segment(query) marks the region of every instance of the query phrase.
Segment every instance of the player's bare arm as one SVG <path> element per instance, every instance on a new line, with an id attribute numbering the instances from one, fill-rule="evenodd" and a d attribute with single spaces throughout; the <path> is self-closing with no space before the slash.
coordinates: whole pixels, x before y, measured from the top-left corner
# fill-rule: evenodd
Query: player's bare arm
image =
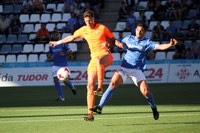
<path id="1" fill-rule="evenodd" d="M 160 44 L 156 46 L 156 50 L 165 50 L 169 48 L 178 44 L 178 41 L 176 39 L 172 38 L 170 39 L 170 43 L 166 44 Z"/>
<path id="2" fill-rule="evenodd" d="M 109 42 L 105 45 L 107 45 L 107 47 L 112 47 L 110 46 L 111 44 L 113 48 L 114 44 L 115 45 L 121 48 L 124 48 L 124 44 L 120 42 L 115 38 L 113 36 L 113 38 L 106 40 Z"/>
<path id="3" fill-rule="evenodd" d="M 68 36 L 63 39 L 62 39 L 58 41 L 51 41 L 49 42 L 50 46 L 54 47 L 55 46 L 60 44 L 72 42 L 75 38 L 71 35 L 72 36 Z"/>
<path id="4" fill-rule="evenodd" d="M 116 39 L 115 40 L 115 45 L 119 47 L 120 48 L 124 49 L 124 44 L 119 41 Z"/>

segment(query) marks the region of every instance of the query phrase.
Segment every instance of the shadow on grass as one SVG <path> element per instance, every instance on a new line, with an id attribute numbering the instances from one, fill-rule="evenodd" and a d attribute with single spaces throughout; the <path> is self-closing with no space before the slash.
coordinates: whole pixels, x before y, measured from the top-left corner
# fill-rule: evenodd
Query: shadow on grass
<path id="1" fill-rule="evenodd" d="M 73 95 L 68 87 L 62 87 L 65 96 L 66 102 L 59 102 L 55 101 L 57 94 L 55 90 L 54 86 L 43 86 L 39 87 L 10 87 L 0 88 L 0 107 L 21 107 L 56 106 L 87 106 L 86 97 L 87 93 L 86 86 L 77 86 L 76 88 L 78 92 L 76 96 Z M 200 105 L 200 96 L 199 98 L 200 90 L 200 83 L 179 84 L 149 84 L 150 88 L 154 95 L 155 102 L 159 105 L 174 105 L 191 104 L 195 104 Z M 140 93 L 139 89 L 132 85 L 122 85 L 118 88 L 117 88 L 115 93 L 112 97 L 107 105 L 148 105 L 145 99 Z M 96 97 L 96 103 L 98 103 L 101 97 Z M 106 88 L 107 86 L 103 87 Z"/>
<path id="2" fill-rule="evenodd" d="M 0 116 L 0 118 L 21 118 L 36 117 L 52 117 L 67 116 L 81 116 L 85 114 L 51 114 L 49 115 L 28 115 L 12 116 Z M 147 111 L 149 112 L 124 112 L 108 113 L 104 113 L 101 115 L 117 115 L 124 114 L 122 115 L 128 114 L 126 115 L 133 114 L 140 114 L 153 113 L 151 112 Z M 164 111 L 160 112 L 160 114 L 169 113 L 190 113 L 188 112 L 192 113 L 196 112 L 200 112 L 200 110 L 183 110 L 181 111 L 175 110 L 173 111 Z"/>
<path id="3" fill-rule="evenodd" d="M 13 116 L 0 116 L 0 118 L 29 118 L 42 117 L 53 117 L 66 116 L 81 116 L 85 114 L 52 114 L 50 115 L 27 115 Z"/>
<path id="4" fill-rule="evenodd" d="M 200 114 L 200 110 L 184 110 L 178 111 L 180 110 L 176 110 L 172 111 L 160 111 L 159 110 L 160 114 L 171 113 L 188 113 L 191 112 L 189 113 L 199 112 Z M 150 111 L 146 112 L 123 112 L 109 113 L 104 113 L 101 115 L 113 115 L 126 114 L 140 114 L 153 113 Z"/>

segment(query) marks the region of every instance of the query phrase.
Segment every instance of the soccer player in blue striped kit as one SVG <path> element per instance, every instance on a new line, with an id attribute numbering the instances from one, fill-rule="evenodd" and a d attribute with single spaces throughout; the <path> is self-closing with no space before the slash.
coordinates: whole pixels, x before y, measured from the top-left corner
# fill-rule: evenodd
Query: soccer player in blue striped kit
<path id="1" fill-rule="evenodd" d="M 124 38 L 122 41 L 126 46 L 125 45 L 126 53 L 122 61 L 121 65 L 116 72 L 115 72 L 107 89 L 104 93 L 100 101 L 99 105 L 92 108 L 90 110 L 99 114 L 101 114 L 106 101 L 107 103 L 112 96 L 114 92 L 116 87 L 125 82 L 128 77 L 130 77 L 136 86 L 139 87 L 142 94 L 145 98 L 149 104 L 153 112 L 153 116 L 155 120 L 159 120 L 159 113 L 152 94 L 149 90 L 145 76 L 143 72 L 145 68 L 146 64 L 145 62 L 147 53 L 150 51 L 157 50 L 165 50 L 175 45 L 178 43 L 176 39 L 171 38 L 169 43 L 167 44 L 158 44 L 144 37 L 145 34 L 147 30 L 147 26 L 145 24 L 139 23 L 136 25 L 135 35 L 131 35 Z"/>
<path id="2" fill-rule="evenodd" d="M 63 67 L 67 67 L 68 65 L 68 56 L 72 53 L 70 49 L 68 44 L 60 44 L 62 45 L 58 45 L 54 47 L 51 47 L 50 45 L 48 55 L 48 59 L 53 60 L 52 73 L 53 78 L 56 90 L 57 90 L 59 97 L 58 96 L 57 101 L 65 101 L 65 100 L 62 90 L 59 80 L 57 76 L 57 72 L 59 69 L 59 68 Z M 71 82 L 70 80 L 66 80 L 68 81 L 63 81 L 63 82 L 66 86 L 70 87 L 71 90 L 74 95 L 76 95 L 77 92 L 74 86 Z"/>

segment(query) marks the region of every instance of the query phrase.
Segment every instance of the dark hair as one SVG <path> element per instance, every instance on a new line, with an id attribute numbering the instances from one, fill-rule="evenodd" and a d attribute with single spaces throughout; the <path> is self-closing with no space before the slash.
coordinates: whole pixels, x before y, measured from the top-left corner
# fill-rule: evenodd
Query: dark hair
<path id="1" fill-rule="evenodd" d="M 83 18 L 87 17 L 91 17 L 94 18 L 94 12 L 90 9 L 89 8 L 85 10 L 83 14 Z"/>
<path id="2" fill-rule="evenodd" d="M 140 26 L 144 28 L 145 30 L 146 32 L 148 28 L 148 26 L 146 24 L 142 23 L 137 23 L 137 26 Z"/>

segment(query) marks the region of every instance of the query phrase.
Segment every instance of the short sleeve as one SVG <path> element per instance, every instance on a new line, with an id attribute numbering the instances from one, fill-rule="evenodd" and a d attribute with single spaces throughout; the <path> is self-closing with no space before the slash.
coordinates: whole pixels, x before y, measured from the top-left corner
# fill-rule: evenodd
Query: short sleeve
<path id="1" fill-rule="evenodd" d="M 126 42 L 129 36 L 124 37 L 121 41 L 122 43 L 126 44 Z"/>
<path id="2" fill-rule="evenodd" d="M 80 28 L 74 32 L 73 37 L 76 38 L 84 38 L 82 32 L 83 34 L 83 28 Z"/>
<path id="3" fill-rule="evenodd" d="M 105 26 L 105 31 L 107 39 L 108 38 L 113 38 L 114 36 L 114 34 L 110 32 L 110 30 L 106 27 Z"/>
<path id="4" fill-rule="evenodd" d="M 147 49 L 145 50 L 150 51 L 151 51 L 155 50 L 157 45 L 158 45 L 158 43 L 150 40 L 148 38 L 147 43 Z"/>

